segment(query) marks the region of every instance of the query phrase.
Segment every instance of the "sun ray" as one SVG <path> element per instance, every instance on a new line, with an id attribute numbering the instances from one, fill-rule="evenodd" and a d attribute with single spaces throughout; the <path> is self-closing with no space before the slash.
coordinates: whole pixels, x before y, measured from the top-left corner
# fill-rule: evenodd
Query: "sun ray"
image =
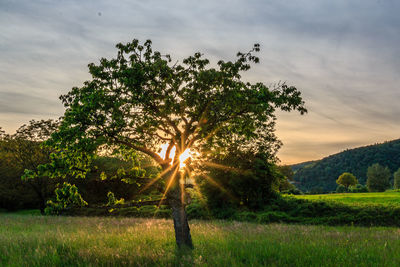
<path id="1" fill-rule="evenodd" d="M 139 167 L 143 169 L 151 167 L 155 167 L 156 166 L 154 162 L 146 164 L 142 165 L 139 165 Z"/>
<path id="2" fill-rule="evenodd" d="M 240 173 L 245 173 L 246 171 L 241 169 L 216 163 L 207 161 L 205 161 L 201 162 L 205 165 L 216 168 L 228 171 Z"/>
<path id="3" fill-rule="evenodd" d="M 185 183 L 184 179 L 186 171 L 182 171 L 184 172 L 180 172 L 180 177 L 179 184 L 181 192 L 181 203 L 184 204 L 185 198 Z"/>
<path id="4" fill-rule="evenodd" d="M 180 168 L 175 168 L 175 169 L 169 181 L 165 191 L 162 197 L 158 206 L 158 208 L 161 204 L 161 203 L 165 197 L 168 192 L 170 187 L 171 187 L 173 180 L 174 180 L 179 169 Z"/>
<path id="5" fill-rule="evenodd" d="M 168 168 L 164 170 L 154 178 L 150 182 L 146 184 L 144 188 L 142 188 L 139 192 L 139 194 L 146 190 L 147 189 L 156 182 L 160 179 L 173 168 L 173 165 L 169 166 Z"/>
<path id="6" fill-rule="evenodd" d="M 206 141 L 217 133 L 223 126 L 224 125 L 220 125 L 218 126 L 207 135 L 204 139 L 204 141 Z"/>
<path id="7" fill-rule="evenodd" d="M 211 183 L 219 189 L 224 193 L 226 194 L 232 199 L 237 201 L 238 199 L 234 196 L 221 185 L 212 178 L 206 174 L 202 173 L 204 174 L 200 174 L 205 178 Z"/>
<path id="8" fill-rule="evenodd" d="M 195 154 L 189 149 L 191 148 L 186 148 L 179 156 L 180 168 L 182 169 L 186 166 L 185 161 L 189 158 L 193 156 Z M 166 144 L 161 145 L 161 150 L 158 154 L 161 158 L 166 159 L 167 157 L 168 148 L 169 144 L 166 143 Z M 173 146 L 171 150 L 169 152 L 168 158 L 171 159 L 170 165 L 173 165 L 175 160 L 175 156 L 177 152 L 177 147 L 175 146 Z"/>
<path id="9" fill-rule="evenodd" d="M 210 214 L 210 211 L 208 207 L 207 202 L 204 196 L 201 192 L 200 187 L 197 183 L 195 179 L 192 179 L 193 187 L 193 188 L 197 194 L 201 203 L 202 204 L 203 204 L 206 209 L 207 213 Z"/>

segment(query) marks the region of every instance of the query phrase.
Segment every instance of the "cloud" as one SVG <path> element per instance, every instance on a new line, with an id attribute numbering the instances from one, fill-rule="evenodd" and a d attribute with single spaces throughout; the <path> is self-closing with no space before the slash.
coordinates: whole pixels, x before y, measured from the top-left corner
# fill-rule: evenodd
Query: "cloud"
<path id="1" fill-rule="evenodd" d="M 222 59 L 226 60 L 233 59 L 237 51 L 247 51 L 255 43 L 260 43 L 262 50 L 260 54 L 261 63 L 242 77 L 251 81 L 261 81 L 268 84 L 283 81 L 295 85 L 301 90 L 310 114 L 301 117 L 297 114 L 279 113 L 277 134 L 285 144 L 280 153 L 283 162 L 309 160 L 324 156 L 356 145 L 398 138 L 400 130 L 399 121 L 400 114 L 398 85 L 400 81 L 400 18 L 398 14 L 400 2 L 394 0 L 378 1 L 355 0 L 319 1 L 298 0 L 292 1 L 262 0 L 204 1 L 200 2 L 179 0 L 171 1 L 152 0 L 148 1 L 100 1 L 56 0 L 20 1 L 2 0 L 0 5 L 0 125 L 7 129 L 13 129 L 17 127 L 11 117 L 18 117 L 18 121 L 29 121 L 30 116 L 61 116 L 63 111 L 58 99 L 59 95 L 65 93 L 73 86 L 78 86 L 89 77 L 86 66 L 90 62 L 96 62 L 102 57 L 111 57 L 115 55 L 115 44 L 137 38 L 141 40 L 152 39 L 155 49 L 171 54 L 175 60 L 179 60 L 199 50 L 213 60 Z"/>
<path id="2" fill-rule="evenodd" d="M 28 116 L 31 115 L 42 115 L 53 116 L 60 112 L 60 108 L 61 104 L 56 101 L 54 101 L 47 99 L 28 94 L 9 92 L 0 92 L 0 114 L 24 114 Z"/>

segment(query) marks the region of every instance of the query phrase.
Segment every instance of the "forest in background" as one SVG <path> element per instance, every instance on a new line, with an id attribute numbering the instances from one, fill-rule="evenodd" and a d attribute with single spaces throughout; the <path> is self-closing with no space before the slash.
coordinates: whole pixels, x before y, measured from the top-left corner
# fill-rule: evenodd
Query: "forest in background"
<path id="1" fill-rule="evenodd" d="M 376 163 L 388 167 L 392 174 L 400 167 L 400 139 L 397 139 L 379 144 L 370 145 L 353 149 L 346 150 L 342 152 L 328 156 L 320 160 L 312 161 L 296 164 L 291 166 L 295 173 L 294 176 L 295 185 L 304 192 L 315 191 L 319 193 L 335 191 L 337 186 L 336 180 L 343 172 L 349 172 L 355 175 L 359 183 L 365 185 L 368 176 L 366 176 L 368 167 Z"/>

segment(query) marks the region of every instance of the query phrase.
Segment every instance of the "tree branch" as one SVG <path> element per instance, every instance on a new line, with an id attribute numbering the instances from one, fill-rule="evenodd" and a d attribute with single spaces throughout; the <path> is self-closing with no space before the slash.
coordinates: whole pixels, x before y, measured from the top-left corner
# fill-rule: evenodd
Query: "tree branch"
<path id="1" fill-rule="evenodd" d="M 120 144 L 125 145 L 133 149 L 144 153 L 148 155 L 154 159 L 155 161 L 161 165 L 168 163 L 163 159 L 158 154 L 151 150 L 145 147 L 143 147 L 137 146 L 129 142 L 123 140 L 117 139 L 119 138 L 114 137 L 115 142 Z"/>

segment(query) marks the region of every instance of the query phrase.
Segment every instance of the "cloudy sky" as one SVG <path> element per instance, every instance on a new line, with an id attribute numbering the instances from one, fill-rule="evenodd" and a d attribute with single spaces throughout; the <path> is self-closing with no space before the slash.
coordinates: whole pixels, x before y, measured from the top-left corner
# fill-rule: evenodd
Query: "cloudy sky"
<path id="1" fill-rule="evenodd" d="M 244 76 L 249 81 L 259 81 L 269 84 L 284 81 L 299 88 L 310 112 L 304 116 L 294 113 L 278 113 L 277 134 L 284 143 L 279 155 L 283 163 L 293 163 L 320 158 L 350 148 L 400 138 L 400 15 L 400 1 L 392 0 L 314 0 L 296 1 L 292 0 L 202 1 L 160 1 L 54 0 L 0 0 L 0 126 L 10 133 L 31 119 L 57 118 L 63 114 L 63 108 L 58 97 L 89 78 L 86 64 L 116 55 L 115 44 L 136 38 L 140 40 L 151 39 L 156 49 L 179 60 L 199 50 L 215 62 L 219 59 L 233 60 L 236 52 L 249 50 L 255 42 L 261 44 L 260 63 Z"/>

